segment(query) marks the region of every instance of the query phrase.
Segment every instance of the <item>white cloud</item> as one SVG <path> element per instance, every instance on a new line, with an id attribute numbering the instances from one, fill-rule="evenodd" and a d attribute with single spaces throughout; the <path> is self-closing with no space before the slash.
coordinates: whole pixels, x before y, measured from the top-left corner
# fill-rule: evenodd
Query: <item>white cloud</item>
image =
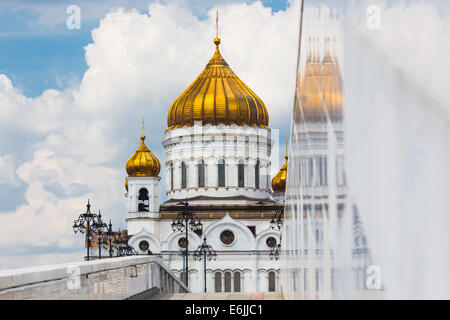
<path id="1" fill-rule="evenodd" d="M 0 156 L 0 184 L 8 184 L 14 186 L 18 186 L 19 182 L 16 176 L 15 171 L 15 167 L 14 160 L 12 156 L 8 154 L 4 156 Z"/>
<path id="2" fill-rule="evenodd" d="M 113 218 L 113 225 L 124 227 L 126 214 L 123 184 L 125 174 L 124 163 L 138 146 L 141 115 L 152 121 L 146 121 L 147 146 L 164 162 L 161 144 L 166 126 L 166 114 L 171 103 L 199 74 L 214 52 L 215 9 L 210 11 L 206 20 L 200 20 L 184 4 L 150 4 L 148 14 L 122 10 L 107 14 L 101 21 L 99 27 L 92 32 L 93 42 L 86 47 L 86 60 L 89 67 L 78 86 L 64 90 L 46 90 L 40 97 L 28 98 L 22 94 L 4 74 L 0 76 L 0 134 L 13 131 L 15 135 L 27 137 L 26 142 L 14 145 L 15 151 L 0 155 L 0 168 L 7 169 L 0 178 L 1 183 L 13 184 L 20 180 L 26 184 L 25 195 L 26 202 L 12 212 L 0 213 L 0 225 L 7 226 L 0 234 L 0 255 L 11 254 L 12 249 L 32 251 L 36 248 L 82 249 L 82 237 L 72 233 L 73 220 L 85 207 L 87 198 L 91 199 L 94 209 L 102 209 L 104 216 Z M 284 127 L 290 120 L 295 80 L 298 22 L 298 3 L 286 10 L 274 13 L 257 2 L 253 4 L 224 5 L 220 7 L 220 32 L 222 54 L 239 77 L 249 85 L 264 101 L 269 109 L 272 128 Z M 6 146 L 0 144 L 0 151 Z"/>

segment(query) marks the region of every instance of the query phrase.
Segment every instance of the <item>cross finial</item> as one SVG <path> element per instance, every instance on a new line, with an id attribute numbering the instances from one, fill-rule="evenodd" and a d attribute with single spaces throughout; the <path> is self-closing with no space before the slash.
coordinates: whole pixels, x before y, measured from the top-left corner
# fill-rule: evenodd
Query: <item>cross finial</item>
<path id="1" fill-rule="evenodd" d="M 218 10 L 216 10 L 216 38 L 218 38 Z"/>
<path id="2" fill-rule="evenodd" d="M 141 140 L 141 144 L 143 144 L 146 137 L 145 138 L 144 129 L 144 116 L 142 116 L 142 131 Z"/>
<path id="3" fill-rule="evenodd" d="M 216 36 L 214 40 L 214 42 L 216 46 L 217 50 L 220 43 L 220 38 L 218 36 L 218 12 L 216 9 Z"/>

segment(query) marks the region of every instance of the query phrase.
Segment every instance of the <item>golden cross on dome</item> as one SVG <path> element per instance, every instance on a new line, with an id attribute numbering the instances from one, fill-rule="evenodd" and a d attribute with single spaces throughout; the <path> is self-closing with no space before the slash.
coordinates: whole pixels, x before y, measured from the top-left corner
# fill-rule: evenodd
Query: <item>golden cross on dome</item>
<path id="1" fill-rule="evenodd" d="M 142 135 L 144 135 L 144 116 L 142 116 Z"/>

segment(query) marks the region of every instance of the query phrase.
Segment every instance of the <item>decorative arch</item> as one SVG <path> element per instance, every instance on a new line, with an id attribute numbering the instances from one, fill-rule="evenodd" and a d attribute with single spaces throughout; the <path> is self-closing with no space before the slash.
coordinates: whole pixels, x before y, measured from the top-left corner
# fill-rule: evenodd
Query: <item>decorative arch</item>
<path id="1" fill-rule="evenodd" d="M 269 250 L 271 249 L 267 247 L 266 242 L 267 238 L 271 237 L 271 236 L 275 238 L 277 240 L 277 244 L 279 243 L 279 239 L 281 234 L 279 230 L 273 230 L 273 229 L 269 227 L 258 234 L 255 239 L 256 247 L 257 250 Z"/>
<path id="2" fill-rule="evenodd" d="M 178 245 L 178 241 L 180 238 L 184 238 L 186 236 L 185 232 L 172 232 L 167 239 L 163 244 L 162 248 L 163 250 L 174 251 L 178 251 L 181 249 Z M 190 230 L 188 232 L 189 246 L 189 250 L 194 250 L 201 244 L 201 240 L 199 236 L 195 233 Z"/>
<path id="3" fill-rule="evenodd" d="M 206 228 L 204 234 L 209 244 L 213 246 L 216 251 L 221 250 L 253 250 L 256 248 L 255 243 L 255 239 L 252 233 L 248 227 L 239 221 L 232 218 L 227 213 L 223 218 L 213 223 Z M 234 233 L 235 239 L 232 245 L 226 245 L 221 242 L 220 238 L 220 234 L 225 230 L 229 230 Z"/>
<path id="4" fill-rule="evenodd" d="M 139 247 L 140 242 L 145 240 L 149 243 L 149 247 L 148 249 L 151 253 L 155 254 L 159 254 L 161 251 L 161 244 L 158 238 L 153 234 L 149 232 L 144 228 L 142 228 L 141 231 L 135 234 L 130 238 L 128 242 L 130 246 L 132 246 L 138 253 L 143 254 L 148 254 L 148 251 L 144 252 Z"/>

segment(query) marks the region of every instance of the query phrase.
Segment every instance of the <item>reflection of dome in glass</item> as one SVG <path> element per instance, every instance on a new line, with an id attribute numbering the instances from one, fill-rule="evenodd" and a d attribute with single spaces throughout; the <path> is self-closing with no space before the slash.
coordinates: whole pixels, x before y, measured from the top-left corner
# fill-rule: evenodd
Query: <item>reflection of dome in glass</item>
<path id="1" fill-rule="evenodd" d="M 298 93 L 301 104 L 301 110 L 295 109 L 295 117 L 297 122 L 326 122 L 327 116 L 329 116 L 331 121 L 342 121 L 343 117 L 343 103 L 342 80 L 339 64 L 336 57 L 332 55 L 329 45 L 329 39 L 327 36 L 326 41 L 327 49 L 322 61 L 317 52 L 313 54 L 311 51 L 308 55 L 305 67 L 305 72 L 303 77 L 299 83 Z"/>
<path id="2" fill-rule="evenodd" d="M 221 124 L 230 125 L 235 124 L 240 126 L 245 125 L 254 126 L 267 127 L 269 122 L 269 118 L 267 110 L 261 99 L 241 80 L 236 76 L 227 63 L 221 55 L 219 49 L 220 39 L 217 37 L 213 40 L 216 45 L 216 51 L 205 68 L 197 78 L 172 104 L 167 115 L 167 123 L 169 129 L 186 126 L 191 126 L 197 121 L 201 121 L 202 125 L 210 124 L 213 125 Z"/>

